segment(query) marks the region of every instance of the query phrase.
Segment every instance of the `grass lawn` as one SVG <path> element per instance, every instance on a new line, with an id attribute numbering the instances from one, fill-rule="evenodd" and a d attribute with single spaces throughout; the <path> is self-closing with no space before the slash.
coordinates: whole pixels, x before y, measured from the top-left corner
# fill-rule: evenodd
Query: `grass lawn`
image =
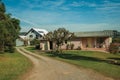
<path id="1" fill-rule="evenodd" d="M 22 75 L 29 70 L 32 66 L 32 62 L 31 62 L 25 57 L 19 53 L 17 52 L 13 53 L 8 53 L 0 54 L 0 80 L 19 80 L 21 75 Z"/>
<path id="2" fill-rule="evenodd" d="M 54 58 L 57 59 L 73 64 L 77 65 L 79 67 L 89 68 L 101 73 L 106 76 L 107 76 L 111 77 L 117 80 L 119 80 L 120 78 L 120 65 L 116 65 L 108 62 L 111 61 L 116 61 L 120 62 L 120 54 L 114 54 L 116 55 L 112 54 L 100 52 L 88 51 L 64 51 L 64 53 L 62 54 L 55 54 L 49 53 L 49 52 L 45 54 L 40 52 L 41 51 L 36 50 L 32 47 L 27 47 L 29 48 L 25 48 L 28 50 L 45 56 L 49 56 Z"/>

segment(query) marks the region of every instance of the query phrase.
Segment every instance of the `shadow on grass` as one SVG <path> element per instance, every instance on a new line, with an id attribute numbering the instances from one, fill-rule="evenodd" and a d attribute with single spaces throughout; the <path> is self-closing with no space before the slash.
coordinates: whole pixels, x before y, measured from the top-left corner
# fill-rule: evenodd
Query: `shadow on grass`
<path id="1" fill-rule="evenodd" d="M 81 56 L 80 55 L 65 53 L 67 54 L 62 53 L 64 54 L 59 54 L 53 53 L 53 54 L 49 52 L 46 52 L 50 55 L 49 56 L 53 57 L 57 57 L 65 59 L 74 60 L 82 60 L 93 61 L 102 62 L 106 61 L 98 58 L 93 57 Z"/>
<path id="2" fill-rule="evenodd" d="M 113 60 L 105 59 L 106 60 L 102 59 L 93 57 L 83 56 L 78 55 L 74 54 L 67 53 L 59 54 L 55 53 L 47 52 L 48 56 L 53 57 L 58 57 L 63 59 L 74 60 L 80 61 L 81 60 L 91 61 L 96 62 L 103 62 L 116 65 L 120 65 L 119 63 L 114 63 L 114 61 Z M 120 60 L 120 58 L 111 58 L 113 59 Z"/>
<path id="3" fill-rule="evenodd" d="M 120 58 L 116 58 L 112 57 L 107 59 L 119 60 L 120 62 Z"/>
<path id="4" fill-rule="evenodd" d="M 120 65 L 120 58 L 119 58 L 112 57 L 107 59 L 111 59 L 109 62 L 116 65 Z"/>

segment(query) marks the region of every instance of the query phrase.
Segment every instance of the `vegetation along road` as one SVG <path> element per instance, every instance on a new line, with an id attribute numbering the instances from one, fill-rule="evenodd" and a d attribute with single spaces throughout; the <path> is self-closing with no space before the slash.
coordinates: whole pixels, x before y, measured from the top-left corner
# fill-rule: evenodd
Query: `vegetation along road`
<path id="1" fill-rule="evenodd" d="M 112 78 L 106 77 L 96 72 L 91 71 L 93 70 L 85 69 L 81 69 L 76 67 L 76 66 L 63 62 L 53 59 L 43 56 L 35 54 L 32 54 L 34 53 L 28 51 L 23 48 L 17 48 L 18 51 L 22 54 L 27 57 L 33 62 L 34 66 L 32 70 L 27 74 L 26 75 L 23 80 L 113 80 Z"/>

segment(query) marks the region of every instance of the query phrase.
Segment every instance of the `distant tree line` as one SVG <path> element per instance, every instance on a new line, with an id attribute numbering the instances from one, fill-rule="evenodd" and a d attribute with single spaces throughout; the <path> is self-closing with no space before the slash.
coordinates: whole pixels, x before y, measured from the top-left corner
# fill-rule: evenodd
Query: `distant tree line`
<path id="1" fill-rule="evenodd" d="M 16 40 L 18 37 L 20 29 L 20 21 L 18 19 L 14 18 L 11 17 L 11 14 L 7 14 L 6 11 L 6 9 L 4 3 L 0 0 L 0 53 L 4 53 L 6 51 L 10 52 L 14 52 L 14 47 L 16 44 Z"/>

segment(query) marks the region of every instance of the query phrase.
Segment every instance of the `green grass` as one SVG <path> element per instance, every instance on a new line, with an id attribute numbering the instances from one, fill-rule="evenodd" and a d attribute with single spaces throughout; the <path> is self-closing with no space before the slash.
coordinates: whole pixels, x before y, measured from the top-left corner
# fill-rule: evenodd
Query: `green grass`
<path id="1" fill-rule="evenodd" d="M 0 80 L 19 80 L 20 79 L 20 75 L 21 76 L 26 72 L 32 67 L 32 62 L 31 62 L 25 57 L 19 53 L 17 52 L 13 53 L 8 53 L 0 54 Z"/>
<path id="2" fill-rule="evenodd" d="M 32 52 L 35 52 L 36 49 L 33 47 L 26 47 L 24 48 Z"/>
<path id="3" fill-rule="evenodd" d="M 87 51 L 64 51 L 64 53 L 62 54 L 54 54 L 47 52 L 46 54 L 42 53 L 42 54 L 41 53 L 40 51 L 37 51 L 31 47 L 32 48 L 26 48 L 26 49 L 31 51 L 42 55 L 52 57 L 56 59 L 57 59 L 73 64 L 79 66 L 77 67 L 82 67 L 92 69 L 98 72 L 99 72 L 104 75 L 107 76 L 111 77 L 117 80 L 117 79 L 119 80 L 120 78 L 120 65 L 116 65 L 108 62 L 111 61 L 116 61 L 120 62 L 120 54 L 115 54 L 117 55 L 113 54 L 105 53 L 101 52 Z"/>

